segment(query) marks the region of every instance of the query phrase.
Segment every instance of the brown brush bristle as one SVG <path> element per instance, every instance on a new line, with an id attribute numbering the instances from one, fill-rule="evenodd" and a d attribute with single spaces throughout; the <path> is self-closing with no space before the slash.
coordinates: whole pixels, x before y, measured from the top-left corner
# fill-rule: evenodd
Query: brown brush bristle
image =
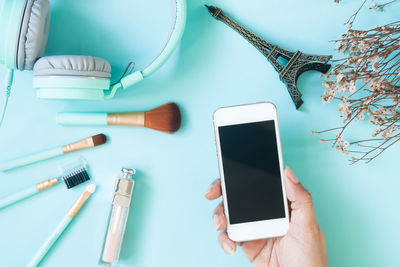
<path id="1" fill-rule="evenodd" d="M 107 137 L 103 134 L 97 134 L 99 135 L 92 136 L 92 138 L 94 146 L 98 146 L 103 144 L 106 143 L 107 139 Z"/>
<path id="2" fill-rule="evenodd" d="M 170 133 L 174 133 L 180 128 L 181 124 L 181 115 L 179 107 L 176 103 L 168 103 L 152 110 L 145 112 L 145 127 L 164 132 Z"/>

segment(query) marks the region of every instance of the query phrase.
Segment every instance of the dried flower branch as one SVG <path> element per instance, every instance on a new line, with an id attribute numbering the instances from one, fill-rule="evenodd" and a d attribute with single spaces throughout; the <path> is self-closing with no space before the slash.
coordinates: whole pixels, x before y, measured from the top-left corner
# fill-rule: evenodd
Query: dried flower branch
<path id="1" fill-rule="evenodd" d="M 384 8 L 389 5 L 394 3 L 400 1 L 400 0 L 392 0 L 383 4 L 377 4 L 374 2 L 372 2 L 369 8 L 370 9 L 376 10 L 379 11 L 384 11 Z M 341 0 L 334 0 L 335 4 L 337 5 L 339 4 Z M 365 4 L 366 0 L 365 0 L 362 5 L 361 7 Z M 355 15 L 356 17 L 357 15 L 358 11 Z"/>
<path id="2" fill-rule="evenodd" d="M 378 156 L 391 146 L 400 140 L 400 21 L 365 31 L 349 29 L 340 40 L 333 41 L 337 44 L 337 50 L 345 55 L 344 59 L 335 60 L 336 64 L 330 73 L 323 74 L 325 91 L 322 100 L 325 104 L 335 100 L 340 101 L 338 109 L 343 120 L 343 126 L 323 131 L 313 132 L 320 134 L 334 131 L 338 132 L 335 138 L 329 139 L 321 139 L 322 142 L 331 142 L 336 149 L 346 155 L 350 153 L 354 155 L 351 159 L 352 164 L 361 161 L 369 162 Z M 349 126 L 358 121 L 364 121 L 368 116 L 369 122 L 376 127 L 371 134 L 372 138 L 351 142 L 343 140 Z"/>
<path id="3" fill-rule="evenodd" d="M 347 24 L 349 28 L 352 28 L 354 22 L 358 15 L 358 14 L 363 7 L 367 1 L 368 0 L 364 0 L 360 7 L 358 9 L 348 20 L 345 24 L 346 26 Z"/>
<path id="4" fill-rule="evenodd" d="M 370 5 L 369 9 L 371 9 L 379 11 L 384 11 L 385 6 L 392 4 L 400 0 L 393 0 L 386 3 L 382 4 L 375 4 L 374 2 Z"/>

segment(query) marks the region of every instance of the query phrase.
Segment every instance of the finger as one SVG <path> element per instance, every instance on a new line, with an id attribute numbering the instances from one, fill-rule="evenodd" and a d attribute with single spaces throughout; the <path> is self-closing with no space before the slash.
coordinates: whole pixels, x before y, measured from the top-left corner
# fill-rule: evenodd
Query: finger
<path id="1" fill-rule="evenodd" d="M 221 181 L 220 179 L 216 179 L 208 188 L 205 193 L 205 197 L 210 200 L 213 200 L 219 198 L 222 194 L 221 185 Z"/>
<path id="2" fill-rule="evenodd" d="M 221 247 L 227 254 L 232 255 L 235 253 L 236 249 L 236 244 L 234 241 L 230 240 L 226 232 L 224 231 L 223 233 L 222 231 L 218 237 L 218 241 Z"/>
<path id="3" fill-rule="evenodd" d="M 293 172 L 289 167 L 286 167 L 284 173 L 287 198 L 291 203 L 290 208 L 292 209 L 291 216 L 291 220 L 298 221 L 302 223 L 302 224 L 307 223 L 315 223 L 316 221 L 311 194 L 302 186 Z"/>
<path id="4" fill-rule="evenodd" d="M 213 215 L 213 221 L 215 230 L 219 231 L 220 230 L 224 229 L 226 226 L 226 219 L 224 211 L 224 206 L 222 201 L 215 209 Z"/>
<path id="5" fill-rule="evenodd" d="M 292 209 L 300 208 L 304 206 L 312 205 L 312 200 L 311 195 L 299 182 L 297 178 L 293 172 L 289 167 L 286 167 L 284 172 L 285 180 L 285 184 L 287 188 L 287 194 L 288 200 L 292 203 Z M 295 205 L 293 205 L 294 202 Z"/>
<path id="6" fill-rule="evenodd" d="M 252 262 L 255 260 L 258 255 L 260 255 L 260 254 L 264 247 L 267 247 L 269 240 L 270 239 L 260 239 L 262 240 L 257 240 L 245 242 L 244 243 L 242 246 L 242 250 L 243 250 L 247 258 Z M 269 244 L 268 248 L 271 247 Z"/>

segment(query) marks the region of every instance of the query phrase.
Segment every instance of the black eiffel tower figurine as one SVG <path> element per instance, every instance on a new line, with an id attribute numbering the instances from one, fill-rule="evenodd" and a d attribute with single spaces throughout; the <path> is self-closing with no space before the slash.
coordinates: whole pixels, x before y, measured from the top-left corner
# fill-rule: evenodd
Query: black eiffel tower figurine
<path id="1" fill-rule="evenodd" d="M 332 56 L 305 54 L 299 51 L 293 52 L 279 47 L 268 42 L 242 26 L 225 14 L 223 12 L 220 8 L 206 5 L 211 15 L 215 18 L 225 23 L 244 37 L 266 57 L 279 74 L 281 81 L 286 84 L 288 91 L 297 109 L 301 106 L 303 102 L 301 98 L 302 95 L 297 87 L 297 81 L 299 76 L 305 71 L 314 70 L 325 73 L 330 69 L 331 65 L 327 64 Z M 288 61 L 286 65 L 281 64 L 278 60 L 279 56 Z"/>

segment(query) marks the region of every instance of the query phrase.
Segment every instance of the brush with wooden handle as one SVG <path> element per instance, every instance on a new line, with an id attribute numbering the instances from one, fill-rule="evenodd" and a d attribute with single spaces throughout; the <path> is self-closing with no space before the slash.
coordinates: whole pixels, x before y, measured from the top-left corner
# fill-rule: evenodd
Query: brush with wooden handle
<path id="1" fill-rule="evenodd" d="M 80 196 L 73 205 L 65 216 L 57 226 L 28 265 L 28 267 L 35 267 L 39 265 L 39 264 L 46 255 L 50 249 L 57 240 L 62 234 L 71 222 L 75 217 L 85 203 L 94 192 L 95 192 L 96 186 L 95 184 L 89 184 L 84 192 Z"/>
<path id="2" fill-rule="evenodd" d="M 57 123 L 63 125 L 108 125 L 131 126 L 145 127 L 163 132 L 172 133 L 176 132 L 180 128 L 181 122 L 181 114 L 178 105 L 174 103 L 169 103 L 151 110 L 143 112 L 134 112 L 112 113 L 57 113 Z"/>
<path id="3" fill-rule="evenodd" d="M 41 152 L 21 157 L 15 159 L 0 163 L 0 171 L 7 171 L 16 168 L 28 165 L 36 162 L 52 158 L 72 152 L 94 147 L 104 144 L 108 140 L 104 134 L 97 134 L 99 135 L 92 136 L 64 146 L 58 147 Z"/>

